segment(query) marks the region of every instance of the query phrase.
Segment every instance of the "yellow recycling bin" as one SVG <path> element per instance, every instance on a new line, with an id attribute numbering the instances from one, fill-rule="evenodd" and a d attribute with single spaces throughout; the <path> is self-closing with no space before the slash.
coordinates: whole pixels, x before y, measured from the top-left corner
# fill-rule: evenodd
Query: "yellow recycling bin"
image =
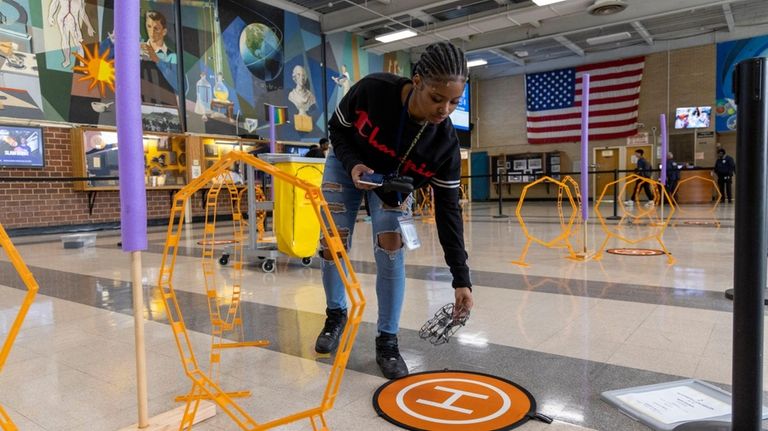
<path id="1" fill-rule="evenodd" d="M 320 236 L 320 226 L 319 221 L 311 203 L 306 196 L 306 192 L 285 181 L 275 178 L 274 191 L 274 216 L 273 223 L 278 249 L 281 253 L 298 258 L 311 258 L 316 252 Z M 271 154 L 267 160 L 281 170 L 319 187 L 321 186 L 325 163 L 325 158 L 309 158 L 285 154 Z"/>

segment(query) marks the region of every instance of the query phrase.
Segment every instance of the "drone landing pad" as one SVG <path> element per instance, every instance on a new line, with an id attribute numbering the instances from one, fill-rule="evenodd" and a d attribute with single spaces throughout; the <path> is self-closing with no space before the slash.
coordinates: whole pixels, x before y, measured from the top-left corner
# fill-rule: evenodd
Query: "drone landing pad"
<path id="1" fill-rule="evenodd" d="M 378 414 L 388 421 L 404 429 L 420 431 L 495 431 L 510 430 L 532 419 L 538 419 L 546 422 L 549 418 L 536 414 L 536 401 L 527 390 L 512 382 L 498 377 L 480 373 L 461 371 L 433 371 L 413 374 L 403 378 L 387 382 L 376 391 L 373 398 L 373 405 Z"/>

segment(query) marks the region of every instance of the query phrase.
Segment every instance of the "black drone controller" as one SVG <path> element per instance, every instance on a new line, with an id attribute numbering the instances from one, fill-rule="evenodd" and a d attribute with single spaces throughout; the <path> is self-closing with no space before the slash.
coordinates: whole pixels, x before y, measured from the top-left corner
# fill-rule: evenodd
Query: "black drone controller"
<path id="1" fill-rule="evenodd" d="M 412 193 L 414 189 L 413 184 L 413 178 L 408 176 L 386 176 L 383 183 L 380 188 L 384 193 L 393 192 L 399 192 L 404 194 L 408 194 Z"/>

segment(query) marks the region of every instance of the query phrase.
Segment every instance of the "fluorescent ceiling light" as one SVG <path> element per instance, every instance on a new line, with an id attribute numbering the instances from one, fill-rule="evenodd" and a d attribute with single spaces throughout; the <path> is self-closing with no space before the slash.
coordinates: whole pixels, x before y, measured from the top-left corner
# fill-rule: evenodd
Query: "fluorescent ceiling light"
<path id="1" fill-rule="evenodd" d="M 586 39 L 587 44 L 592 45 L 596 45 L 615 42 L 632 38 L 630 32 L 621 32 L 617 33 L 600 36 L 590 38 Z"/>
<path id="2" fill-rule="evenodd" d="M 375 37 L 376 40 L 383 43 L 387 43 L 408 38 L 413 37 L 417 35 L 417 33 L 411 30 L 405 29 L 407 30 L 403 30 L 381 35 Z"/>
<path id="3" fill-rule="evenodd" d="M 467 67 L 469 68 L 477 66 L 486 65 L 487 63 L 487 61 L 483 59 L 479 59 L 475 60 L 472 60 L 467 62 Z"/>
<path id="4" fill-rule="evenodd" d="M 561 2 L 566 1 L 564 0 L 533 0 L 534 3 L 539 6 L 544 6 Z"/>

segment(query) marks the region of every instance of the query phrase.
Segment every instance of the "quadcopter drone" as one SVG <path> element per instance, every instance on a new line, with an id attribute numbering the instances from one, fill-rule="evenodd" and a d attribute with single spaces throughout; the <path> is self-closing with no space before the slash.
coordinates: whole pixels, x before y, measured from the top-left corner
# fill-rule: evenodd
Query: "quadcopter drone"
<path id="1" fill-rule="evenodd" d="M 440 308 L 431 319 L 426 322 L 419 331 L 419 335 L 421 339 L 427 340 L 434 345 L 440 345 L 448 342 L 450 337 L 465 325 L 470 315 L 469 310 L 463 310 L 454 317 L 454 303 L 449 303 Z"/>

